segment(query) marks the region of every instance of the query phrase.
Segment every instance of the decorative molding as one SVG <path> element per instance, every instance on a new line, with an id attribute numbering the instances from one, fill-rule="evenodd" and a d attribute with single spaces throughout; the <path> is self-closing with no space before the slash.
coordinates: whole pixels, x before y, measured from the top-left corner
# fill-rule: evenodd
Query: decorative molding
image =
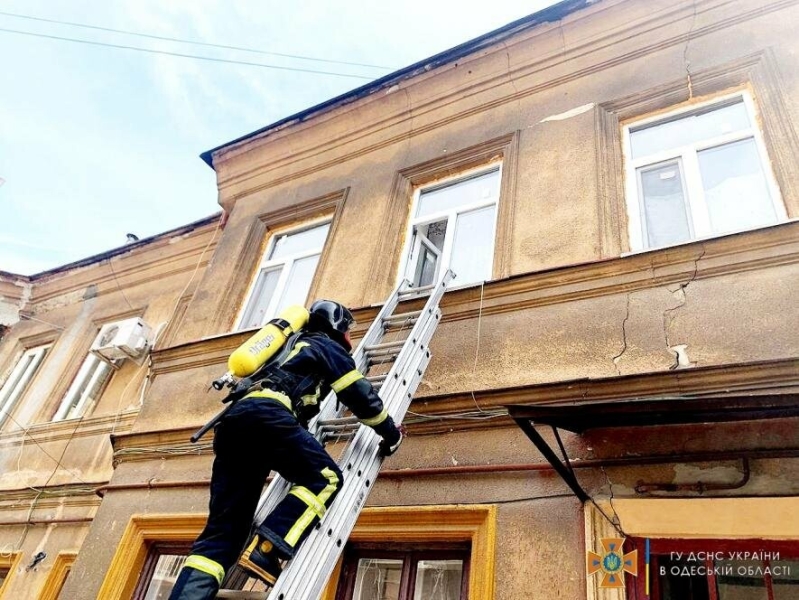
<path id="1" fill-rule="evenodd" d="M 335 235 L 349 190 L 345 188 L 297 204 L 260 214 L 252 222 L 240 251 L 236 263 L 243 266 L 241 271 L 234 270 L 229 274 L 225 283 L 218 289 L 224 289 L 225 293 L 217 307 L 212 322 L 233 329 L 239 309 L 246 300 L 245 296 L 259 268 L 269 237 L 277 231 L 317 217 L 330 217 L 332 221 L 309 292 L 309 297 L 313 297 L 317 288 L 322 269 L 328 261 L 329 250 Z"/>
<path id="2" fill-rule="evenodd" d="M 77 551 L 61 551 L 57 556 L 52 566 L 45 582 L 38 596 L 38 600 L 58 600 L 58 598 L 77 555 Z"/>
<path id="3" fill-rule="evenodd" d="M 17 573 L 22 556 L 22 552 L 17 551 L 17 552 L 6 553 L 0 554 L 0 568 L 8 568 L 8 574 L 0 586 L 0 598 L 5 598 L 8 591 L 11 587 L 11 583 Z"/>
<path id="4" fill-rule="evenodd" d="M 415 399 L 412 412 L 422 415 L 421 419 L 406 418 L 405 425 L 412 434 L 419 435 L 438 433 L 442 431 L 508 426 L 512 422 L 508 416 L 483 422 L 452 421 L 446 418 L 448 414 L 455 415 L 475 411 L 475 402 L 485 411 L 495 411 L 507 405 L 546 404 L 573 401 L 603 401 L 633 398 L 692 395 L 720 397 L 744 393 L 759 394 L 773 393 L 776 388 L 799 387 L 799 358 L 723 365 L 594 379 L 584 379 L 466 392 L 443 394 Z M 436 420 L 435 415 L 445 418 Z"/>
<path id="5" fill-rule="evenodd" d="M 451 290 L 442 298 L 443 322 L 475 318 L 482 316 L 525 310 L 530 308 L 644 290 L 681 282 L 717 277 L 783 265 L 799 263 L 799 220 L 751 231 L 621 257 L 545 270 L 488 282 L 481 286 Z M 152 352 L 153 373 L 177 372 L 224 364 L 229 353 L 246 340 L 252 332 L 232 332 Z M 357 322 L 367 324 L 375 318 L 380 307 L 371 306 L 353 310 Z M 389 284 L 385 280 L 380 283 L 381 288 Z M 376 289 L 373 281 L 369 289 Z"/>
<path id="6" fill-rule="evenodd" d="M 177 247 L 168 240 L 159 240 L 151 245 L 134 250 L 135 254 L 112 258 L 98 257 L 97 262 L 79 267 L 80 271 L 55 275 L 50 279 L 38 280 L 33 283 L 32 295 L 27 305 L 32 307 L 71 293 L 81 292 L 89 285 L 97 285 L 97 296 L 118 293 L 117 281 L 126 290 L 138 286 L 176 276 L 186 272 L 194 271 L 201 256 L 203 260 L 199 267 L 207 265 L 214 253 L 217 242 L 208 246 L 207 236 L 212 236 L 217 227 L 215 222 L 188 234 L 197 238 L 192 247 L 164 257 L 158 255 L 159 251 L 163 252 L 166 248 L 172 250 Z M 90 269 L 104 267 L 110 260 L 120 260 L 120 266 L 104 270 L 103 274 L 93 273 Z M 150 260 L 145 259 L 149 254 L 157 257 Z M 121 267 L 129 260 L 129 265 Z"/>
<path id="7" fill-rule="evenodd" d="M 415 397 L 412 410 L 421 417 L 406 417 L 405 424 L 411 435 L 426 435 L 458 430 L 515 427 L 509 417 L 499 415 L 494 419 L 468 421 L 461 419 L 447 419 L 448 415 L 461 415 L 475 410 L 475 402 L 484 411 L 491 413 L 513 404 L 543 404 L 577 400 L 592 400 L 599 401 L 672 395 L 713 396 L 720 397 L 726 394 L 767 394 L 778 388 L 799 387 L 799 358 L 712 366 L 675 371 L 672 370 L 597 379 L 584 379 L 538 384 Z M 115 463 L 212 454 L 211 443 L 188 445 L 187 440 L 197 427 L 193 426 L 170 430 L 129 433 L 112 437 Z"/>
<path id="8" fill-rule="evenodd" d="M 303 169 L 293 168 L 290 173 L 247 188 L 228 197 L 232 203 L 243 197 L 335 166 L 378 150 L 440 128 L 454 122 L 478 115 L 509 103 L 516 103 L 523 98 L 620 65 L 699 38 L 787 7 L 796 4 L 797 0 L 783 0 L 746 11 L 736 11 L 730 16 L 700 28 L 685 28 L 684 32 L 613 57 L 603 61 L 523 89 L 518 89 L 522 79 L 547 71 L 556 72 L 577 63 L 577 59 L 586 55 L 614 49 L 633 37 L 643 40 L 651 39 L 651 33 L 658 30 L 668 30 L 670 26 L 685 20 L 696 18 L 696 14 L 709 12 L 729 2 L 718 2 L 697 10 L 696 6 L 685 3 L 665 13 L 656 11 L 645 21 L 629 21 L 624 29 L 611 29 L 612 33 L 591 40 L 564 51 L 560 50 L 537 61 L 522 61 L 517 69 L 494 71 L 483 80 L 464 87 L 453 86 L 445 93 L 413 106 L 413 119 L 416 124 L 410 131 L 406 128 L 393 135 L 385 135 L 389 128 L 406 123 L 405 108 L 358 129 L 349 128 L 346 134 L 294 153 L 285 155 L 283 159 L 240 172 L 220 182 L 220 190 L 236 185 L 304 160 L 332 152 L 337 156 Z M 445 106 L 452 107 L 454 102 L 482 94 L 509 81 L 516 82 L 514 92 L 489 101 L 420 125 L 421 118 Z M 379 130 L 382 134 L 377 141 L 349 152 L 342 152 L 341 147 L 373 136 Z M 263 144 L 264 139 L 242 141 L 241 148 L 249 142 L 253 147 Z M 537 32 L 519 42 L 533 44 Z M 379 101 L 379 95 L 372 95 L 369 101 Z M 550 29 L 543 29 L 541 34 L 549 33 Z M 507 45 L 502 45 L 502 51 L 506 53 Z"/>
<path id="9" fill-rule="evenodd" d="M 116 414 L 82 418 L 77 424 L 78 419 L 73 419 L 56 422 L 34 424 L 24 430 L 16 430 L 3 433 L 0 437 L 0 448 L 18 446 L 31 443 L 38 444 L 43 444 L 99 435 L 106 435 L 112 431 L 125 431 L 131 428 L 138 414 L 138 409 L 131 411 L 127 411 Z"/>
<path id="10" fill-rule="evenodd" d="M 495 242 L 494 277 L 503 277 L 509 270 L 510 261 L 512 225 L 515 214 L 515 195 L 518 161 L 518 132 L 514 132 L 459 151 L 441 156 L 401 170 L 396 174 L 380 228 L 381 235 L 366 290 L 371 293 L 378 289 L 382 295 L 396 286 L 397 270 L 402 257 L 395 249 L 402 248 L 409 218 L 409 207 L 415 188 L 439 179 L 455 176 L 464 171 L 501 159 L 503 164 L 497 219 L 497 234 Z"/>
<path id="11" fill-rule="evenodd" d="M 385 507 L 367 507 L 363 509 L 349 538 L 348 542 L 389 544 L 402 543 L 470 542 L 470 562 L 468 599 L 473 600 L 494 600 L 495 561 L 497 537 L 497 507 L 493 505 L 425 505 L 419 506 Z M 334 600 L 338 579 L 334 573 L 322 598 L 326 600 Z"/>
<path id="12" fill-rule="evenodd" d="M 126 600 L 131 597 L 146 559 L 150 544 L 157 542 L 192 542 L 202 530 L 207 519 L 206 514 L 174 515 L 155 514 L 132 516 L 117 547 L 97 597 L 106 600 Z"/>
<path id="13" fill-rule="evenodd" d="M 625 122 L 659 112 L 707 100 L 736 89 L 750 88 L 755 96 L 757 107 L 761 115 L 760 125 L 789 216 L 799 217 L 799 166 L 795 159 L 799 152 L 799 139 L 790 119 L 772 51 L 767 50 L 723 64 L 692 73 L 690 90 L 684 77 L 628 96 L 599 104 L 595 109 L 596 148 L 600 227 L 599 242 L 603 258 L 631 250 L 627 233 L 623 156 L 621 128 Z"/>

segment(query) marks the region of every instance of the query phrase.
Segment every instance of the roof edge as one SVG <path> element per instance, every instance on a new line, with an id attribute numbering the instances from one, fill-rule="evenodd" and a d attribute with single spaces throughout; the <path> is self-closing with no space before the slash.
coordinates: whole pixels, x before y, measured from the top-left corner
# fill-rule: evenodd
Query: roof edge
<path id="1" fill-rule="evenodd" d="M 598 2 L 598 0 L 562 0 L 562 1 L 444 51 L 408 66 L 328 100 L 277 121 L 271 124 L 213 148 L 200 154 L 200 158 L 213 169 L 213 154 L 254 138 L 297 122 L 301 122 L 326 111 L 355 101 L 390 86 L 451 62 L 503 40 L 519 32 L 544 23 L 560 20 L 568 15 Z"/>
<path id="2" fill-rule="evenodd" d="M 85 266 L 100 262 L 145 246 L 164 238 L 185 234 L 201 227 L 212 223 L 222 217 L 223 210 L 185 225 L 153 235 L 131 243 L 69 263 L 28 276 L 9 273 L 15 277 L 26 278 L 28 282 L 34 282 L 47 277 Z"/>

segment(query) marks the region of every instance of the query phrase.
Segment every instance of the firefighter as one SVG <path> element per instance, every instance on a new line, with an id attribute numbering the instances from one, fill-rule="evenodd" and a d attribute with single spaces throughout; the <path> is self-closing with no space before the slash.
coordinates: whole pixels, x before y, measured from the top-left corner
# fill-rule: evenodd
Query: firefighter
<path id="1" fill-rule="evenodd" d="M 281 561 L 289 560 L 331 504 L 342 485 L 342 472 L 319 442 L 307 431 L 307 422 L 319 412 L 319 404 L 331 389 L 361 422 L 373 428 L 383 438 L 379 450 L 384 457 L 393 454 L 402 442 L 403 434 L 388 414 L 373 387 L 355 367 L 349 333 L 354 320 L 349 310 L 337 302 L 322 299 L 311 306 L 308 324 L 302 331 L 289 337 L 274 359 L 250 379 L 239 384 L 247 387 L 246 395 L 226 415 L 215 429 L 214 446 L 215 458 L 211 475 L 209 515 L 206 527 L 195 542 L 171 593 L 170 600 L 202 600 L 214 598 L 228 569 L 236 562 L 251 574 L 272 586 L 281 572 Z M 267 476 L 272 469 L 292 484 L 289 493 L 256 529 L 250 539 L 251 522 Z"/>

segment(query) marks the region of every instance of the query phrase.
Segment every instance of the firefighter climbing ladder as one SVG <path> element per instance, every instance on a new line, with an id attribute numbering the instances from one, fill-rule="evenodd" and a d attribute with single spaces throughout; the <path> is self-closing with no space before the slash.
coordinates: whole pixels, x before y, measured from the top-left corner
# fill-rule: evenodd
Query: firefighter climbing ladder
<path id="1" fill-rule="evenodd" d="M 378 451 L 380 439 L 369 427 L 361 426 L 355 418 L 344 416 L 344 407 L 338 407 L 335 400 L 329 398 L 323 403 L 320 413 L 310 424 L 309 431 L 323 443 L 330 440 L 350 439 L 338 462 L 344 476 L 344 482 L 338 496 L 319 524 L 302 545 L 268 594 L 227 590 L 221 590 L 217 598 L 288 600 L 316 600 L 322 593 L 378 475 L 382 460 Z M 357 367 L 378 390 L 388 412 L 398 424 L 402 422 L 417 387 L 430 360 L 429 343 L 441 318 L 439 302 L 454 275 L 449 269 L 438 283 L 424 287 L 410 288 L 406 279 L 394 290 L 370 326 L 353 356 Z M 277 475 L 262 496 L 254 522 L 259 524 L 288 492 L 291 484 Z M 429 290 L 430 294 L 422 310 L 395 314 L 400 302 L 420 296 Z M 407 338 L 395 341 L 384 341 L 388 332 L 408 331 Z M 392 365 L 387 373 L 372 375 L 371 370 L 387 364 Z"/>

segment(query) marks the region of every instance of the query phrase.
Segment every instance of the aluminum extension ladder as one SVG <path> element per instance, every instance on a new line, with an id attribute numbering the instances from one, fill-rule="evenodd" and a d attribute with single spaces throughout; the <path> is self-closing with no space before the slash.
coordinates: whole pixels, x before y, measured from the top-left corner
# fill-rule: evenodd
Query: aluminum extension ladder
<path id="1" fill-rule="evenodd" d="M 328 397 L 323 403 L 319 415 L 309 424 L 309 431 L 324 445 L 326 441 L 350 440 L 338 461 L 344 476 L 343 486 L 327 513 L 289 562 L 273 588 L 265 593 L 223 589 L 217 595 L 218 599 L 261 600 L 317 600 L 323 592 L 378 475 L 382 462 L 378 449 L 380 438 L 368 426 L 361 426 L 355 417 L 345 415 L 345 406 L 337 408 L 335 399 Z M 406 279 L 398 285 L 384 304 L 353 355 L 356 366 L 377 389 L 388 412 L 398 425 L 402 422 L 431 357 L 429 343 L 441 318 L 440 301 L 454 275 L 449 269 L 437 284 L 412 289 Z M 260 499 L 254 521 L 257 525 L 271 512 L 290 489 L 291 483 L 276 475 Z M 430 294 L 422 310 L 394 314 L 401 301 L 423 296 L 428 290 Z M 390 331 L 395 334 L 408 331 L 406 338 L 393 341 L 384 341 Z M 243 573 L 240 569 L 225 581 L 243 582 Z"/>

